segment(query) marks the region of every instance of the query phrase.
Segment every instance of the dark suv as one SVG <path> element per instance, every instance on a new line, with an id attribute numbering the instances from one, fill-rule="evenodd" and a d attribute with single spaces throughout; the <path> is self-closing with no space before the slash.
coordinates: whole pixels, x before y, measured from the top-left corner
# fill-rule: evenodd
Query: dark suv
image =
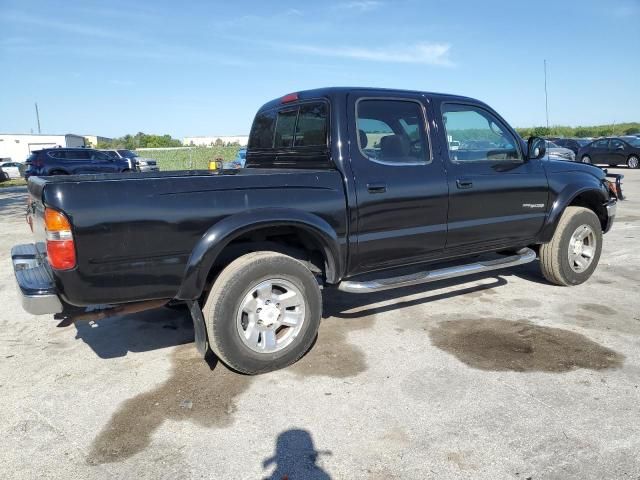
<path id="1" fill-rule="evenodd" d="M 98 150 L 86 148 L 50 148 L 32 152 L 26 161 L 25 179 L 31 176 L 66 175 L 75 174 L 108 173 L 117 173 L 131 171 L 129 164 L 125 159 L 115 159 Z"/>

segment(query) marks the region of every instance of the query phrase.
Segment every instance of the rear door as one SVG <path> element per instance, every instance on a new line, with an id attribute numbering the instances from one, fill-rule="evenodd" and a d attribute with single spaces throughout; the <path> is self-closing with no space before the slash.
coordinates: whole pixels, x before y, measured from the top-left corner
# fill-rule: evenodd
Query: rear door
<path id="1" fill-rule="evenodd" d="M 353 260 L 352 271 L 358 272 L 419 262 L 442 251 L 445 244 L 448 188 L 442 163 L 434 158 L 428 125 L 430 116 L 428 100 L 421 95 L 401 94 L 386 94 L 382 96 L 361 96 L 354 92 L 347 97 L 351 170 L 354 174 L 358 210 L 356 255 L 352 255 Z"/>
<path id="2" fill-rule="evenodd" d="M 547 209 L 548 185 L 542 161 L 525 161 L 521 143 L 513 130 L 492 111 L 484 106 L 456 101 L 441 103 L 441 111 L 445 130 L 439 140 L 445 144 L 443 150 L 447 162 L 449 198 L 448 232 L 446 246 L 448 250 L 476 250 L 482 247 L 492 248 L 504 245 L 512 245 L 535 238 L 542 227 Z M 461 143 L 455 150 L 450 146 L 455 140 Z"/>

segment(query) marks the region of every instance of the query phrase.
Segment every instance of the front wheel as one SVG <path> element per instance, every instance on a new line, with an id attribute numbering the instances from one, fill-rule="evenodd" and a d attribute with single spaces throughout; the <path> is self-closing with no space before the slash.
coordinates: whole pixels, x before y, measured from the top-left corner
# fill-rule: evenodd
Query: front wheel
<path id="1" fill-rule="evenodd" d="M 548 281 L 557 285 L 568 286 L 581 284 L 591 276 L 597 265 L 601 254 L 602 246 L 602 230 L 600 222 L 596 214 L 589 209 L 571 206 L 567 207 L 561 218 L 551 241 L 540 248 L 540 262 L 542 273 Z"/>
<path id="2" fill-rule="evenodd" d="M 584 155 L 581 160 L 582 163 L 590 164 L 592 163 L 591 159 L 589 155 Z"/>
<path id="3" fill-rule="evenodd" d="M 320 289 L 315 277 L 307 267 L 296 259 L 279 253 L 262 251 L 247 254 L 232 262 L 223 270 L 215 281 L 204 308 L 204 312 L 211 349 L 226 365 L 239 372 L 249 374 L 258 374 L 285 367 L 295 362 L 307 352 L 313 342 L 320 324 L 322 305 Z"/>
<path id="4" fill-rule="evenodd" d="M 640 162 L 638 156 L 633 155 L 628 158 L 627 162 L 627 166 L 631 169 L 638 169 L 640 165 Z"/>

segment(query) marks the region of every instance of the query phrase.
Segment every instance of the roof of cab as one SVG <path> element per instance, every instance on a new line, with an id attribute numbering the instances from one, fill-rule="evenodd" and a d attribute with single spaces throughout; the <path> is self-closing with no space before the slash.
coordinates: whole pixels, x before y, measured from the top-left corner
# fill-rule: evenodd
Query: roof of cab
<path id="1" fill-rule="evenodd" d="M 401 94 L 422 95 L 432 97 L 445 97 L 449 99 L 465 101 L 472 101 L 482 103 L 477 100 L 470 97 L 441 93 L 412 90 L 382 88 L 366 87 L 326 87 L 322 88 L 297 91 L 272 100 L 266 103 L 260 107 L 259 111 L 267 110 L 284 105 L 282 99 L 286 96 L 297 94 L 297 99 L 291 102 L 322 98 L 326 98 L 330 100 L 335 96 L 353 92 L 375 95 L 394 93 L 392 94 Z"/>

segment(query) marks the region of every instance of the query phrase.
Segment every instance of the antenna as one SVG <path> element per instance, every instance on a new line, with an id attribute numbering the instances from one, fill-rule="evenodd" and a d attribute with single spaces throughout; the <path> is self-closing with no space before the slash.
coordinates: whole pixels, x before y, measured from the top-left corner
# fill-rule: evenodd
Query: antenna
<path id="1" fill-rule="evenodd" d="M 547 81 L 547 63 L 545 58 L 544 60 L 544 80 L 545 98 L 546 120 L 546 124 L 547 130 L 549 127 L 549 117 L 548 102 Z"/>
<path id="2" fill-rule="evenodd" d="M 37 120 L 38 130 L 38 134 L 42 133 L 41 132 L 40 120 L 39 116 L 38 105 L 36 101 L 35 104 L 35 108 Z"/>

